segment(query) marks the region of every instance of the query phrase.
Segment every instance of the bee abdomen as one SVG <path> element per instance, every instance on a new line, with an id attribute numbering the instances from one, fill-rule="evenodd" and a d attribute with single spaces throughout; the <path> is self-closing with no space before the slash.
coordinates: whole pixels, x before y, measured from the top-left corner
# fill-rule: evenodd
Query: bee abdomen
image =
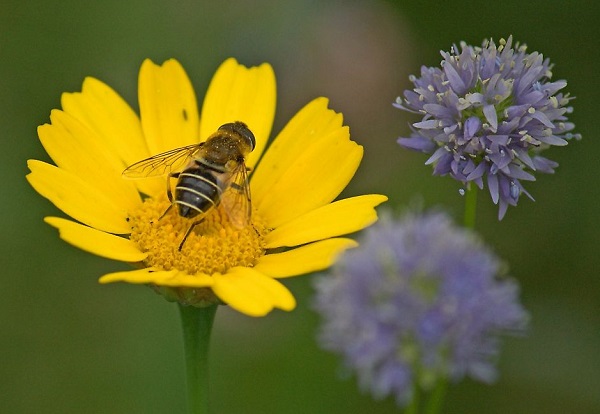
<path id="1" fill-rule="evenodd" d="M 179 174 L 177 185 L 175 191 L 174 203 L 177 204 L 179 214 L 183 217 L 190 218 L 206 213 L 219 203 L 222 190 L 219 185 L 217 178 L 208 171 L 196 168 L 191 168 L 185 170 Z"/>

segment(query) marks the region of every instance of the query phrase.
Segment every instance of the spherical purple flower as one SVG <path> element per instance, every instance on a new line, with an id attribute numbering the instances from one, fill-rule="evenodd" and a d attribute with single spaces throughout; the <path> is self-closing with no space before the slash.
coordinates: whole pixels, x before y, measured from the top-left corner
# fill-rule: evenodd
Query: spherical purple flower
<path id="1" fill-rule="evenodd" d="M 365 232 L 359 248 L 346 252 L 333 269 L 333 274 L 317 278 L 315 306 L 323 320 L 318 337 L 323 348 L 342 354 L 346 368 L 356 373 L 360 387 L 377 398 L 394 395 L 399 405 L 408 404 L 416 386 L 427 391 L 439 380 L 458 380 L 465 376 L 485 382 L 492 382 L 496 376 L 494 361 L 499 351 L 499 333 L 519 333 L 525 330 L 529 317 L 518 301 L 518 285 L 510 279 L 498 277 L 503 265 L 470 231 L 453 226 L 448 217 L 440 212 L 422 215 L 408 214 L 400 223 L 385 217 Z"/>
<path id="2" fill-rule="evenodd" d="M 558 164 L 537 154 L 550 146 L 564 146 L 572 138 L 580 139 L 580 135 L 571 133 L 575 125 L 567 120 L 566 114 L 573 112 L 568 103 L 574 98 L 559 91 L 567 85 L 565 80 L 550 82 L 552 65 L 537 52 L 526 53 L 526 45 L 512 44 L 512 36 L 507 40 L 501 39 L 497 47 L 493 41 L 484 41 L 482 47 L 474 47 L 462 42 L 459 49 L 454 45 L 450 53 L 442 51 L 441 68 L 421 67 L 421 78 L 410 76 L 416 88 L 404 92 L 404 99 L 399 97 L 394 105 L 401 109 L 423 115 L 422 121 L 413 124 L 410 138 L 398 138 L 399 144 L 407 148 L 432 154 L 425 164 L 434 164 L 434 175 L 448 175 L 465 184 L 473 181 L 481 189 L 485 179 L 494 204 L 499 204 L 499 220 L 503 217 L 509 205 L 515 206 L 522 192 L 532 199 L 520 181 L 535 181 L 534 172 L 553 173 Z"/>

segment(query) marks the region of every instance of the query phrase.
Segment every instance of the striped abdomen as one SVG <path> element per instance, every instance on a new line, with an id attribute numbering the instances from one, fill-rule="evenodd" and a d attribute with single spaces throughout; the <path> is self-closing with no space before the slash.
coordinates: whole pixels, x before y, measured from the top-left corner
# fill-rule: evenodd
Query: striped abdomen
<path id="1" fill-rule="evenodd" d="M 178 211 L 181 216 L 187 218 L 191 218 L 206 213 L 211 209 L 219 204 L 222 191 L 219 185 L 217 177 L 209 169 L 191 167 L 179 173 L 177 185 L 175 189 L 174 203 L 177 204 Z"/>

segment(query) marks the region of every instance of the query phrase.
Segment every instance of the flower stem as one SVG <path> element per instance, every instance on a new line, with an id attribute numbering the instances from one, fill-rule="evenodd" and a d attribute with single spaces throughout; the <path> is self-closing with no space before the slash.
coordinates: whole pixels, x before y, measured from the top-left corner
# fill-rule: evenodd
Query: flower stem
<path id="1" fill-rule="evenodd" d="M 193 414 L 206 414 L 209 412 L 208 407 L 208 387 L 209 383 L 208 376 L 208 354 L 211 331 L 218 304 L 205 307 L 186 306 L 178 304 L 182 323 L 187 380 L 188 413 Z"/>
<path id="2" fill-rule="evenodd" d="M 477 188 L 469 183 L 468 182 L 465 194 L 465 203 L 464 224 L 466 228 L 474 229 L 475 227 L 476 210 L 477 200 Z"/>
<path id="3" fill-rule="evenodd" d="M 421 396 L 421 392 L 420 387 L 419 387 L 415 385 L 414 388 L 412 397 L 410 403 L 406 408 L 404 411 L 404 414 L 418 414 L 419 412 L 419 407 Z"/>
<path id="4" fill-rule="evenodd" d="M 447 378 L 440 378 L 437 382 L 434 389 L 428 399 L 425 411 L 426 414 L 437 414 L 441 412 L 441 408 L 444 400 L 448 383 Z"/>

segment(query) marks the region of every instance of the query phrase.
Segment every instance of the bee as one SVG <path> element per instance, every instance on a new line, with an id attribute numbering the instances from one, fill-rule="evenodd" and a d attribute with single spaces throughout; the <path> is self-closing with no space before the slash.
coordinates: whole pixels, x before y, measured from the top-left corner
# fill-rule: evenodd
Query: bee
<path id="1" fill-rule="evenodd" d="M 178 248 L 179 252 L 191 232 L 212 210 L 221 205 L 231 223 L 238 228 L 244 228 L 251 220 L 251 199 L 247 173 L 251 170 L 245 166 L 245 160 L 255 147 L 256 143 L 254 135 L 245 123 L 236 120 L 236 122 L 224 124 L 204 142 L 171 150 L 134 163 L 123 171 L 123 176 L 129 178 L 140 178 L 167 175 L 167 196 L 171 204 L 160 218 L 165 216 L 170 209 L 175 205 L 180 216 L 189 219 L 195 219 L 187 230 Z M 171 178 L 178 179 L 173 193 L 171 186 Z"/>

